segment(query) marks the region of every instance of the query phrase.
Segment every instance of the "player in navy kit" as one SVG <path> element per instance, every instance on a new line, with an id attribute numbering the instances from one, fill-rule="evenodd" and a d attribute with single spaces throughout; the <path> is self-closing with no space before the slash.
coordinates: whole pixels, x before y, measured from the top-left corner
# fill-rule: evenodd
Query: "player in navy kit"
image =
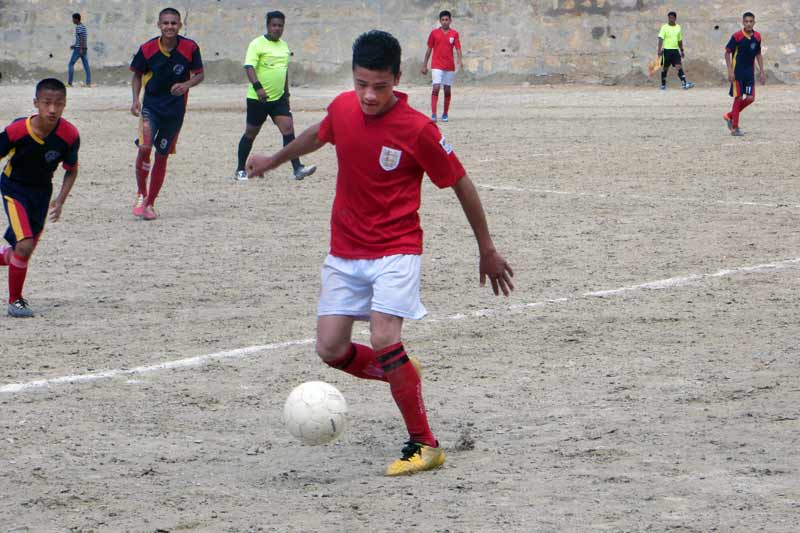
<path id="1" fill-rule="evenodd" d="M 199 48 L 196 42 L 177 34 L 182 26 L 180 14 L 175 8 L 165 8 L 159 14 L 158 24 L 162 35 L 152 39 L 141 45 L 130 66 L 133 72 L 132 83 L 133 100 L 131 110 L 132 115 L 141 117 L 137 144 L 139 148 L 135 165 L 138 191 L 133 210 L 133 215 L 150 221 L 158 217 L 153 207 L 164 181 L 168 155 L 173 153 L 184 118 L 189 89 L 204 80 L 203 66 Z M 155 162 L 150 170 L 150 154 L 154 145 L 156 150 Z M 140 92 L 144 88 L 144 100 L 140 103 Z M 149 190 L 147 181 L 149 173 L 150 177 Z"/>
<path id="2" fill-rule="evenodd" d="M 8 315 L 19 318 L 32 317 L 33 313 L 22 294 L 29 261 L 42 233 L 49 212 L 50 221 L 56 222 L 59 218 L 64 204 L 77 177 L 80 140 L 78 130 L 61 116 L 66 105 L 66 87 L 59 80 L 48 78 L 37 83 L 34 104 L 39 113 L 16 119 L 0 133 L 0 159 L 9 156 L 0 178 L 0 191 L 9 226 L 4 234 L 9 246 L 0 246 L 0 266 L 8 266 L 8 280 L 9 292 Z M 60 162 L 66 171 L 60 192 L 51 203 L 52 189 L 52 177 Z"/>
<path id="3" fill-rule="evenodd" d="M 725 58 L 728 69 L 728 77 L 731 84 L 729 95 L 734 98 L 731 112 L 725 114 L 724 119 L 732 135 L 739 136 L 745 135 L 739 128 L 739 114 L 747 107 L 755 101 L 755 75 L 754 62 L 758 61 L 759 69 L 759 78 L 762 85 L 766 82 L 766 77 L 761 53 L 762 43 L 761 35 L 753 29 L 755 22 L 755 17 L 753 13 L 747 11 L 743 16 L 743 29 L 732 35 L 726 47 Z"/>

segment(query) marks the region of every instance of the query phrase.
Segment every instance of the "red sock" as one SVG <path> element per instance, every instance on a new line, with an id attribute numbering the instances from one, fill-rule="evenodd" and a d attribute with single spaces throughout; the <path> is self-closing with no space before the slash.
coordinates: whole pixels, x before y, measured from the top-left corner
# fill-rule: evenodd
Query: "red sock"
<path id="1" fill-rule="evenodd" d="M 147 197 L 147 179 L 150 172 L 150 150 L 139 149 L 135 164 L 138 193 L 139 194 Z"/>
<path id="2" fill-rule="evenodd" d="M 404 419 L 411 441 L 417 442 L 431 446 L 436 446 L 437 444 L 428 424 L 425 407 L 423 401 L 421 383 L 418 373 L 409 360 L 402 343 L 397 343 L 376 352 L 377 360 L 382 366 L 385 374 L 389 382 L 392 395 Z"/>
<path id="3" fill-rule="evenodd" d="M 10 264 L 11 256 L 13 253 L 13 248 L 7 245 L 0 248 L 0 266 L 6 266 Z"/>
<path id="4" fill-rule="evenodd" d="M 341 370 L 358 378 L 376 380 L 388 382 L 382 367 L 376 360 L 376 354 L 371 348 L 364 345 L 352 343 L 350 349 L 342 358 L 325 363 L 332 367 Z"/>
<path id="5" fill-rule="evenodd" d="M 738 128 L 739 122 L 739 115 L 742 108 L 742 99 L 737 97 L 734 100 L 732 108 L 731 115 L 732 124 L 734 129 Z"/>
<path id="6" fill-rule="evenodd" d="M 432 93 L 431 100 L 432 115 L 436 115 L 437 111 L 438 103 L 438 93 Z"/>
<path id="7" fill-rule="evenodd" d="M 448 115 L 450 104 L 451 99 L 451 95 L 447 93 L 446 93 L 444 97 L 444 110 L 443 115 Z"/>
<path id="8" fill-rule="evenodd" d="M 746 99 L 742 101 L 740 108 L 740 112 L 742 111 L 754 102 L 754 98 L 752 99 Z"/>
<path id="9" fill-rule="evenodd" d="M 163 184 L 165 178 L 168 155 L 157 154 L 155 156 L 155 161 L 152 167 L 150 183 L 150 191 L 147 200 L 147 205 L 153 206 Z"/>
<path id="10" fill-rule="evenodd" d="M 9 262 L 9 274 L 8 278 L 9 294 L 9 299 L 8 303 L 12 303 L 22 297 L 22 291 L 26 276 L 27 273 L 28 261 L 14 253 L 13 253 Z"/>

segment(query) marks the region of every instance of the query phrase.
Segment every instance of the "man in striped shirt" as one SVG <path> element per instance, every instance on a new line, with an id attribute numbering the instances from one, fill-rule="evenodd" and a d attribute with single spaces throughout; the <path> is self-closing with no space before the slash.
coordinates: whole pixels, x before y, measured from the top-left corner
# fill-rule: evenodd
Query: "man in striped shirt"
<path id="1" fill-rule="evenodd" d="M 91 74 L 87 56 L 88 44 L 86 27 L 81 23 L 81 15 L 75 12 L 72 16 L 72 20 L 75 27 L 75 43 L 70 47 L 73 52 L 68 67 L 68 86 L 72 87 L 74 72 L 74 65 L 80 57 L 85 73 L 85 82 L 86 86 L 91 86 Z"/>

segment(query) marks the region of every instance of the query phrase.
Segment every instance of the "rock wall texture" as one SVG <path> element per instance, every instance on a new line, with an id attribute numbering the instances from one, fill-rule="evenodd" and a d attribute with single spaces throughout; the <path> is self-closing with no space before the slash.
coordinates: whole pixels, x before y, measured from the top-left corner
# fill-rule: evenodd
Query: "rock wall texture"
<path id="1" fill-rule="evenodd" d="M 748 9 L 756 13 L 756 28 L 764 37 L 766 66 L 771 79 L 788 83 L 800 83 L 800 18 L 800 0 L 456 0 L 449 2 L 422 0 L 383 1 L 373 0 L 304 0 L 265 2 L 237 0 L 177 0 L 173 3 L 153 0 L 0 0 L 0 83 L 26 82 L 48 74 L 64 77 L 74 32 L 70 14 L 80 12 L 89 31 L 91 64 L 95 81 L 102 83 L 125 83 L 130 78 L 126 67 L 139 44 L 158 33 L 155 26 L 157 11 L 170 4 L 183 12 L 184 34 L 199 42 L 207 67 L 207 79 L 213 82 L 241 82 L 244 78 L 241 65 L 248 42 L 264 31 L 264 12 L 278 8 L 288 16 L 285 37 L 294 53 L 291 75 L 292 84 L 345 81 L 349 75 L 351 43 L 360 32 L 379 27 L 395 34 L 403 44 L 405 80 L 424 82 L 419 72 L 428 32 L 436 26 L 438 11 L 449 8 L 454 14 L 453 27 L 460 32 L 464 46 L 465 81 L 524 83 L 580 82 L 593 83 L 645 83 L 648 63 L 655 56 L 657 31 L 671 9 L 677 11 L 683 28 L 687 72 L 692 80 L 710 83 L 725 82 L 723 48 L 730 34 L 739 29 L 742 13 Z"/>

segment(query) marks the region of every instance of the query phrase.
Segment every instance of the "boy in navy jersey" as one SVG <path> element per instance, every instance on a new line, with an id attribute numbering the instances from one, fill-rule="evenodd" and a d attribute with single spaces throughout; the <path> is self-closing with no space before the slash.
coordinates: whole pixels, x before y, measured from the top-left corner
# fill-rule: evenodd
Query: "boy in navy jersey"
<path id="1" fill-rule="evenodd" d="M 419 296 L 422 237 L 419 216 L 423 172 L 439 187 L 453 189 L 475 234 L 480 254 L 479 270 L 481 286 L 488 276 L 495 294 L 509 294 L 513 288 L 511 267 L 495 249 L 478 193 L 446 139 L 428 117 L 408 106 L 407 95 L 393 90 L 400 80 L 401 49 L 397 39 L 385 32 L 373 30 L 360 36 L 353 45 L 353 75 L 355 90 L 341 94 L 330 103 L 325 119 L 304 131 L 297 139 L 272 156 L 252 155 L 247 164 L 249 176 L 258 175 L 330 143 L 335 145 L 339 169 L 331 218 L 331 250 L 322 267 L 322 285 L 318 307 L 316 351 L 326 364 L 357 377 L 386 382 L 405 422 L 409 437 L 401 457 L 389 465 L 385 473 L 390 476 L 411 474 L 440 467 L 446 459 L 428 424 L 417 366 L 400 341 L 404 319 L 420 320 L 426 313 Z M 352 343 L 352 328 L 356 319 L 370 320 L 371 346 Z"/>
<path id="2" fill-rule="evenodd" d="M 754 61 L 758 62 L 760 83 L 764 84 L 766 79 L 761 52 L 762 42 L 761 35 L 754 30 L 755 18 L 753 13 L 747 11 L 743 16 L 743 29 L 732 35 L 726 47 L 725 58 L 728 69 L 728 77 L 731 84 L 729 94 L 733 99 L 732 110 L 723 116 L 732 136 L 741 136 L 745 134 L 739 128 L 739 114 L 755 100 L 755 76 Z"/>
<path id="3" fill-rule="evenodd" d="M 60 217 L 63 206 L 72 188 L 78 174 L 78 153 L 80 142 L 78 131 L 74 126 L 61 117 L 66 104 L 66 87 L 59 80 L 48 78 L 37 83 L 34 106 L 38 111 L 36 115 L 15 119 L 0 135 L 0 159 L 9 156 L 0 179 L 0 191 L 9 226 L 5 233 L 5 238 L 11 246 L 0 246 L 0 265 L 8 267 L 8 282 L 9 292 L 8 315 L 19 318 L 32 317 L 33 313 L 22 293 L 29 261 L 43 231 L 48 213 L 51 221 L 56 222 Z M 53 174 L 60 162 L 66 170 L 60 192 L 51 203 Z"/>
<path id="4" fill-rule="evenodd" d="M 133 215 L 150 221 L 158 218 L 153 207 L 164 181 L 168 155 L 173 153 L 184 118 L 189 89 L 204 80 L 202 60 L 197 42 L 177 34 L 182 26 L 180 14 L 175 8 L 165 8 L 159 13 L 158 24 L 162 36 L 151 39 L 142 45 L 134 57 L 130 67 L 133 72 L 132 85 L 133 100 L 130 113 L 140 118 L 139 137 L 136 142 L 138 151 L 135 165 L 138 191 L 133 210 Z M 150 154 L 154 145 L 156 149 L 155 162 L 150 170 Z M 140 92 L 144 87 L 144 101 L 140 103 Z M 148 188 L 148 174 L 150 174 L 150 183 Z"/>

